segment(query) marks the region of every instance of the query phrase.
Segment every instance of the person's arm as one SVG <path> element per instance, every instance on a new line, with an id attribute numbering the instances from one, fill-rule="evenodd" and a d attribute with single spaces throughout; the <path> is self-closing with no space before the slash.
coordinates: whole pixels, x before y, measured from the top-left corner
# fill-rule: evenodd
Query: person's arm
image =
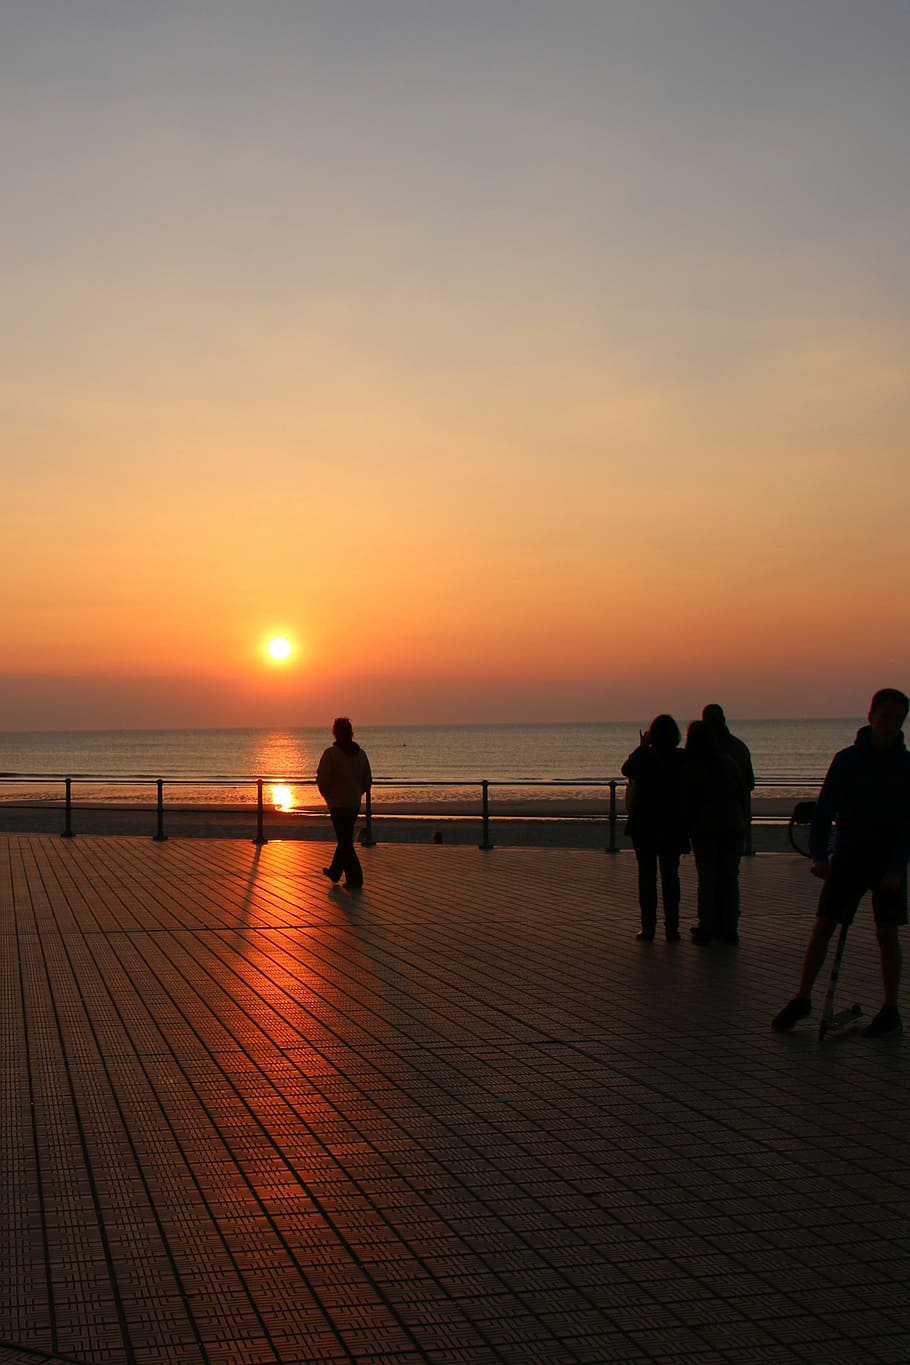
<path id="1" fill-rule="evenodd" d="M 733 767 L 735 798 L 743 818 L 746 827 L 748 827 L 750 819 L 750 789 L 746 784 L 744 770 L 734 762 Z"/>
<path id="2" fill-rule="evenodd" d="M 809 849 L 813 875 L 826 876 L 829 857 L 829 848 L 832 824 L 836 815 L 840 797 L 841 765 L 837 755 L 830 765 L 817 799 L 809 831 Z"/>
<path id="3" fill-rule="evenodd" d="M 897 799 L 899 818 L 893 847 L 886 876 L 892 885 L 898 885 L 910 860 L 910 770 L 904 776 L 904 780 Z"/>
<path id="4" fill-rule="evenodd" d="M 327 800 L 327 794 L 330 788 L 331 776 L 331 750 L 327 749 L 320 759 L 317 769 L 316 777 L 317 787 L 324 800 Z"/>
<path id="5" fill-rule="evenodd" d="M 641 767 L 643 756 L 647 749 L 647 745 L 643 742 L 638 748 L 631 753 L 621 768 L 621 774 L 626 777 L 633 778 L 639 773 Z"/>

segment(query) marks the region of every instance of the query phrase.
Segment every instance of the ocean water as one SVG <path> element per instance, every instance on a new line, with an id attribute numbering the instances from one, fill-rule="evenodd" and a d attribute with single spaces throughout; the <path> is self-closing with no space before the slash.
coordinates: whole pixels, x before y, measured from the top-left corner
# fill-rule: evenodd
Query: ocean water
<path id="1" fill-rule="evenodd" d="M 332 737 L 322 728 L 111 731 L 0 732 L 0 798 L 19 801 L 61 799 L 63 777 L 77 778 L 79 801 L 96 798 L 149 802 L 152 781 L 160 777 L 168 784 L 168 800 L 188 804 L 246 804 L 253 800 L 258 776 L 268 784 L 267 803 L 293 810 L 321 805 L 312 783 L 319 757 Z M 373 804 L 466 797 L 476 800 L 481 780 L 512 785 L 493 788 L 496 800 L 598 796 L 596 785 L 620 777 L 621 764 L 637 743 L 639 724 L 632 722 L 560 724 L 362 727 L 356 735 L 369 755 L 376 782 Z M 862 718 L 795 720 L 746 720 L 731 722 L 731 728 L 750 746 L 761 795 L 806 796 L 805 785 L 818 786 L 834 751 L 851 742 Z"/>

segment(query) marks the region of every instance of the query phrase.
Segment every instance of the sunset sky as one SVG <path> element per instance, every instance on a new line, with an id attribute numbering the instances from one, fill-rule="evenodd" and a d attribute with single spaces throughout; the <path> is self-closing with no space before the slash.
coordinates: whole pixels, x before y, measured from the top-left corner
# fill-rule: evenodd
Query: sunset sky
<path id="1" fill-rule="evenodd" d="M 343 710 L 362 722 L 624 719 L 721 700 L 731 716 L 858 715 L 877 685 L 910 686 L 906 575 L 910 497 L 910 4 L 899 0 L 243 0 L 3 0 L 0 12 L 3 321 L 1 382 L 4 627 L 0 641 L 0 729 L 317 724 Z M 287 662 L 271 661 L 265 646 L 277 634 L 293 644 Z"/>

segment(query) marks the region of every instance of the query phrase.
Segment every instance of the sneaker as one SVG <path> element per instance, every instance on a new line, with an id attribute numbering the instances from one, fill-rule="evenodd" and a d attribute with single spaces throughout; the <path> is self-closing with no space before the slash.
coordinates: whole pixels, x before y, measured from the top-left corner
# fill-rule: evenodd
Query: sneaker
<path id="1" fill-rule="evenodd" d="M 772 1021 L 772 1029 L 779 1031 L 788 1031 L 793 1028 L 798 1021 L 809 1016 L 812 1010 L 811 999 L 807 997 L 796 996 L 778 1013 Z"/>
<path id="2" fill-rule="evenodd" d="M 897 1008 L 893 1006 L 883 1006 L 869 1025 L 861 1030 L 864 1037 L 877 1038 L 900 1034 L 902 1030 L 902 1020 Z"/>
<path id="3" fill-rule="evenodd" d="M 692 943 L 697 944 L 706 944 L 711 941 L 712 935 L 709 931 L 699 926 L 694 926 L 690 931 L 690 935 Z"/>
<path id="4" fill-rule="evenodd" d="M 655 934 L 654 931 L 649 931 L 642 929 L 636 935 L 637 941 L 644 943 L 649 943 L 654 941 Z"/>
<path id="5" fill-rule="evenodd" d="M 681 941 L 681 936 L 677 929 L 667 929 L 665 935 L 667 943 L 677 943 Z"/>
<path id="6" fill-rule="evenodd" d="M 323 875 L 327 877 L 333 884 L 337 884 L 341 877 L 335 876 L 331 868 L 326 867 L 322 869 Z"/>

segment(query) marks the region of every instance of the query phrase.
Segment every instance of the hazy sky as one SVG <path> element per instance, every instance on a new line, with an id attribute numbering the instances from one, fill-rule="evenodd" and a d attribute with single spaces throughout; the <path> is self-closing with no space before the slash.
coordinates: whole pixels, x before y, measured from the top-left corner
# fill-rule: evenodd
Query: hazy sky
<path id="1" fill-rule="evenodd" d="M 0 652 L 0 728 L 319 723 L 342 709 L 361 721 L 626 718 L 722 700 L 731 715 L 857 714 L 876 685 L 910 685 L 905 573 L 910 486 L 910 4 L 901 0 L 105 0 L 0 0 L 3 513 L 0 540 L 6 606 Z M 296 647 L 286 666 L 268 662 L 263 643 L 280 632 Z"/>

